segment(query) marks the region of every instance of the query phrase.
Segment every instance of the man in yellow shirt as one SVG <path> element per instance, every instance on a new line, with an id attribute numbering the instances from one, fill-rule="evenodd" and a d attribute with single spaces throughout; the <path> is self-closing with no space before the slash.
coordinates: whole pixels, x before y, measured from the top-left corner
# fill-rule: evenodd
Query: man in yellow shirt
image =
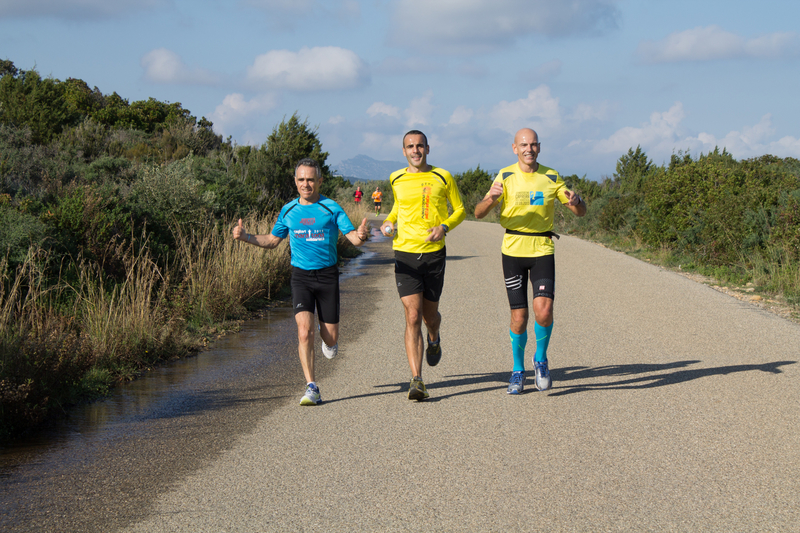
<path id="1" fill-rule="evenodd" d="M 448 171 L 427 164 L 429 149 L 427 138 L 421 131 L 411 130 L 403 137 L 403 152 L 410 165 L 391 174 L 390 181 L 394 198 L 393 208 L 380 229 L 386 237 L 394 234 L 395 272 L 398 291 L 405 310 L 406 325 L 404 339 L 407 356 L 412 376 L 408 399 L 420 401 L 430 397 L 422 379 L 422 360 L 424 344 L 421 327 L 423 320 L 427 329 L 428 343 L 426 358 L 430 367 L 438 364 L 442 354 L 439 331 L 442 322 L 438 307 L 443 287 L 446 259 L 445 234 L 464 220 L 465 212 L 455 180 Z M 448 200 L 454 212 L 448 216 Z"/>
<path id="2" fill-rule="evenodd" d="M 522 394 L 525 378 L 524 350 L 527 343 L 528 305 L 527 286 L 529 277 L 533 287 L 533 309 L 535 318 L 536 352 L 534 356 L 535 384 L 538 390 L 546 390 L 552 387 L 547 357 L 547 350 L 553 325 L 553 313 L 555 270 L 553 237 L 559 237 L 553 233 L 554 205 L 558 201 L 579 217 L 586 214 L 586 205 L 577 193 L 570 191 L 556 171 L 537 162 L 541 147 L 537 134 L 533 129 L 523 128 L 516 133 L 512 148 L 518 159 L 517 163 L 500 170 L 485 198 L 476 206 L 474 215 L 479 219 L 485 217 L 498 203 L 502 202 L 500 223 L 506 230 L 501 250 L 506 289 L 511 309 L 510 333 L 514 365 L 508 390 L 509 394 Z"/>

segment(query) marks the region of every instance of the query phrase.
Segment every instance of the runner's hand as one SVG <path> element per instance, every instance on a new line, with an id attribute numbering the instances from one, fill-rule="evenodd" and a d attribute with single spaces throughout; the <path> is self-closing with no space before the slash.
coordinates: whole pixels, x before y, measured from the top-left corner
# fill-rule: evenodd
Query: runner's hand
<path id="1" fill-rule="evenodd" d="M 565 195 L 568 199 L 569 200 L 567 205 L 570 206 L 577 206 L 581 201 L 581 200 L 580 196 L 576 193 L 572 191 L 566 190 Z"/>
<path id="2" fill-rule="evenodd" d="M 492 203 L 495 201 L 502 196 L 503 192 L 503 186 L 502 182 L 493 182 L 493 183 L 487 195 L 492 199 Z"/>
<path id="3" fill-rule="evenodd" d="M 444 229 L 442 225 L 438 225 L 428 229 L 429 236 L 424 240 L 427 242 L 437 242 L 443 239 L 445 235 Z"/>
<path id="4" fill-rule="evenodd" d="M 243 227 L 242 219 L 238 219 L 238 225 L 233 227 L 233 238 L 237 240 L 245 240 L 245 236 L 248 235 Z"/>
<path id="5" fill-rule="evenodd" d="M 365 241 L 369 240 L 369 227 L 367 223 L 367 218 L 364 218 L 360 226 L 358 227 L 357 234 L 360 240 Z"/>

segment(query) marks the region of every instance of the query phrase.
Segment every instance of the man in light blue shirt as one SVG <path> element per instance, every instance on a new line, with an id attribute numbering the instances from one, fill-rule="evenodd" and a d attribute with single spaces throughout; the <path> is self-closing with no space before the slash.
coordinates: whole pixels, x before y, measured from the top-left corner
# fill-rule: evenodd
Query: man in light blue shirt
<path id="1" fill-rule="evenodd" d="M 262 235 L 252 235 L 246 232 L 240 219 L 238 224 L 233 230 L 233 238 L 268 249 L 274 248 L 288 237 L 291 249 L 292 278 L 291 283 L 293 304 L 298 331 L 300 361 L 308 384 L 300 405 L 318 405 L 321 401 L 319 389 L 315 382 L 314 318 L 315 310 L 318 315 L 323 354 L 330 359 L 338 353 L 339 318 L 340 312 L 337 244 L 339 231 L 354 245 L 361 246 L 369 237 L 366 217 L 356 230 L 341 207 L 334 201 L 320 194 L 320 187 L 323 179 L 318 163 L 312 159 L 306 158 L 297 163 L 295 174 L 295 182 L 300 197 L 283 206 L 270 234 Z"/>

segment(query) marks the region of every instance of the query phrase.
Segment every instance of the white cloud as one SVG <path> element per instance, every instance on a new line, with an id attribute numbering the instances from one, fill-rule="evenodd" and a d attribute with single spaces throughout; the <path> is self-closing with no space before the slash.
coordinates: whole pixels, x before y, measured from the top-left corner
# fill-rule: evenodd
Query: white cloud
<path id="1" fill-rule="evenodd" d="M 512 134 L 524 127 L 556 129 L 561 125 L 561 110 L 558 98 L 552 97 L 549 86 L 541 85 L 535 89 L 528 92 L 528 97 L 511 102 L 502 101 L 494 106 L 490 113 L 490 125 Z"/>
<path id="2" fill-rule="evenodd" d="M 411 127 L 417 125 L 424 126 L 430 124 L 431 116 L 435 108 L 432 104 L 433 91 L 428 90 L 424 95 L 411 101 L 410 106 L 403 111 L 406 118 L 406 126 Z"/>
<path id="3" fill-rule="evenodd" d="M 326 47 L 303 48 L 297 52 L 286 50 L 274 50 L 257 57 L 253 65 L 247 68 L 247 78 L 253 85 L 263 88 L 303 91 L 318 91 L 348 89 L 366 85 L 369 81 L 369 73 L 365 64 L 353 51 L 337 47 L 330 46 Z"/>
<path id="4" fill-rule="evenodd" d="M 696 152 L 709 152 L 716 147 L 725 148 L 736 157 L 743 158 L 770 153 L 771 147 L 776 143 L 770 143 L 768 139 L 775 133 L 771 120 L 771 114 L 763 116 L 757 124 L 743 127 L 740 131 L 731 131 L 722 138 L 718 138 L 712 134 L 704 132 L 694 137 L 688 137 L 682 141 L 685 145 Z"/>
<path id="5" fill-rule="evenodd" d="M 343 123 L 346 121 L 345 117 L 341 116 L 342 115 L 338 115 L 329 118 L 328 123 L 332 125 Z"/>
<path id="6" fill-rule="evenodd" d="M 674 33 L 659 41 L 645 40 L 637 46 L 636 56 L 645 63 L 663 63 L 693 61 L 707 61 L 725 59 L 795 57 L 800 55 L 800 34 L 792 32 L 774 33 L 750 39 L 726 31 L 715 25 L 705 27 L 697 27 L 692 29 Z"/>
<path id="7" fill-rule="evenodd" d="M 145 71 L 144 76 L 150 81 L 171 84 L 191 84 L 210 85 L 216 83 L 217 77 L 206 69 L 192 68 L 185 65 L 179 55 L 164 48 L 159 48 L 151 51 L 144 55 L 140 62 Z"/>
<path id="8" fill-rule="evenodd" d="M 607 139 L 598 143 L 594 146 L 593 153 L 611 153 L 626 152 L 629 148 L 641 145 L 644 148 L 661 148 L 670 151 L 676 146 L 678 128 L 685 115 L 682 103 L 677 102 L 667 111 L 662 113 L 656 112 L 652 113 L 648 123 L 644 123 L 638 127 L 624 127 L 614 133 Z"/>
<path id="9" fill-rule="evenodd" d="M 41 0 L 0 0 L 0 17 L 43 18 L 88 19 L 111 18 L 133 11 L 143 11 L 156 8 L 167 4 L 166 0 Z"/>
<path id="10" fill-rule="evenodd" d="M 769 113 L 765 115 L 756 124 L 732 131 L 720 137 L 712 133 L 702 132 L 693 135 L 685 133 L 682 123 L 686 115 L 682 103 L 678 102 L 665 112 L 655 112 L 651 114 L 650 121 L 637 127 L 623 127 L 606 139 L 599 141 L 574 141 L 570 146 L 590 147 L 593 154 L 621 154 L 634 147 L 639 146 L 655 161 L 661 160 L 667 161 L 676 150 L 685 150 L 697 156 L 703 153 L 709 153 L 716 148 L 725 149 L 739 160 L 769 154 L 781 157 L 800 157 L 800 139 L 788 135 L 774 141 L 775 130 Z"/>
<path id="11" fill-rule="evenodd" d="M 400 118 L 400 110 L 398 107 L 387 104 L 383 102 L 375 102 L 367 109 L 367 113 L 372 117 L 379 115 L 384 115 L 395 118 Z"/>
<path id="12" fill-rule="evenodd" d="M 388 134 L 377 132 L 365 132 L 362 137 L 362 141 L 359 148 L 367 153 L 371 153 L 375 154 L 374 158 L 391 158 L 395 159 L 399 156 L 402 157 L 402 137 L 404 132 L 399 134 Z"/>
<path id="13" fill-rule="evenodd" d="M 555 37 L 578 34 L 593 34 L 617 27 L 619 13 L 614 0 L 572 0 L 568 2 L 553 2 L 545 0 L 496 0 L 489 2 L 482 0 L 401 0 L 394 2 L 393 29 L 389 40 L 393 45 L 425 51 L 452 54 L 469 54 L 494 50 L 510 45 L 520 38 L 533 34 Z"/>
<path id="14" fill-rule="evenodd" d="M 253 116 L 266 114 L 277 106 L 277 99 L 275 95 L 271 94 L 261 94 L 247 101 L 242 94 L 234 93 L 226 96 L 221 104 L 217 106 L 211 117 L 213 123 L 216 131 L 220 134 L 225 135 L 229 133 L 231 129 L 237 126 L 254 123 Z"/>
<path id="15" fill-rule="evenodd" d="M 471 120 L 474 115 L 473 110 L 465 107 L 466 106 L 459 106 L 454 110 L 449 119 L 448 124 L 453 125 L 462 125 L 467 123 Z"/>
<path id="16" fill-rule="evenodd" d="M 593 121 L 604 121 L 609 119 L 615 110 L 615 106 L 606 101 L 605 101 L 595 105 L 585 103 L 581 103 L 577 105 L 569 116 L 570 119 L 580 122 Z"/>

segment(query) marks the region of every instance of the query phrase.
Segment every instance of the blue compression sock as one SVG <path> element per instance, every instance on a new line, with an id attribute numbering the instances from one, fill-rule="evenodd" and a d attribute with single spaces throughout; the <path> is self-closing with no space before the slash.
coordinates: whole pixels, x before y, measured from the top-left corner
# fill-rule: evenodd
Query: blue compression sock
<path id="1" fill-rule="evenodd" d="M 536 338 L 536 350 L 534 358 L 534 361 L 539 362 L 547 361 L 547 351 L 553 326 L 552 322 L 549 327 L 543 327 L 534 321 L 534 330 Z"/>
<path id="2" fill-rule="evenodd" d="M 514 362 L 513 371 L 525 371 L 525 365 L 524 358 L 525 354 L 525 348 L 527 343 L 528 337 L 527 331 L 521 334 L 516 334 L 510 331 L 510 336 L 512 347 L 512 353 Z"/>

